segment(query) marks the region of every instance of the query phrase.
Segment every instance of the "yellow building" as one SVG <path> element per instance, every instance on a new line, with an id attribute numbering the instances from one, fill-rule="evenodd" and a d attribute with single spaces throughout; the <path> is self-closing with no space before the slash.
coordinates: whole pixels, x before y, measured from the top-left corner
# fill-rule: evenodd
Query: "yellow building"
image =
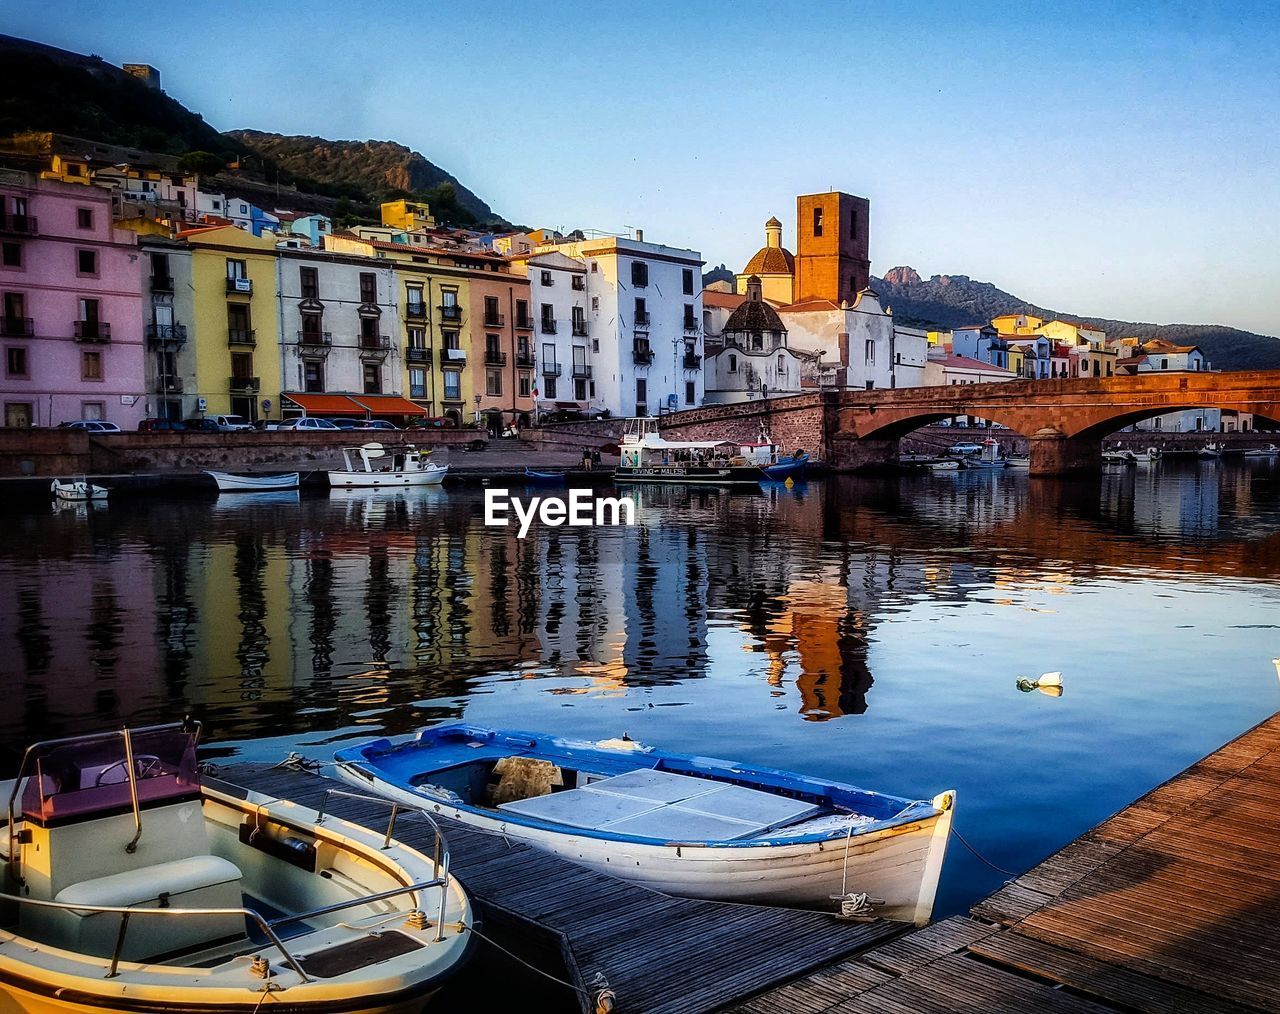
<path id="1" fill-rule="evenodd" d="M 425 203 L 403 200 L 381 203 L 381 221 L 383 226 L 409 232 L 421 229 L 434 229 L 437 222 L 431 214 L 429 206 Z"/>
<path id="2" fill-rule="evenodd" d="M 1029 335 L 1036 334 L 1038 329 L 1046 322 L 1042 319 L 1030 314 L 1007 314 L 992 318 L 991 323 L 1000 335 Z"/>
<path id="3" fill-rule="evenodd" d="M 1056 319 L 1044 323 L 1036 329 L 1036 333 L 1049 338 L 1055 343 L 1074 347 L 1085 344 L 1101 346 L 1105 343 L 1105 333 L 1099 329 L 1077 322 Z"/>
<path id="4" fill-rule="evenodd" d="M 276 289 L 276 254 L 274 238 L 259 238 L 232 226 L 193 230 L 179 235 L 191 250 L 196 395 L 204 400 L 205 414 L 236 414 L 248 419 L 280 418 L 280 393 L 282 389 L 279 313 Z"/>
<path id="5" fill-rule="evenodd" d="M 750 260 L 742 273 L 736 276 L 736 291 L 740 294 L 747 293 L 747 281 L 753 276 L 758 276 L 761 283 L 761 293 L 764 299 L 779 305 L 793 304 L 795 262 L 793 254 L 782 246 L 782 223 L 774 216 L 765 223 L 765 245 Z"/>
<path id="6" fill-rule="evenodd" d="M 926 332 L 927 344 L 931 347 L 944 347 L 950 344 L 952 332 L 949 330 L 929 330 Z"/>

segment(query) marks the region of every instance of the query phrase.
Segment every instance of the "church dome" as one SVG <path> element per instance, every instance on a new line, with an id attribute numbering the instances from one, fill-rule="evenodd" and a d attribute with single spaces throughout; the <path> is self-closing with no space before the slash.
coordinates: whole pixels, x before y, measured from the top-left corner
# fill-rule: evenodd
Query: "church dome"
<path id="1" fill-rule="evenodd" d="M 723 326 L 722 333 L 783 332 L 787 331 L 774 307 L 760 296 L 760 279 L 754 275 L 749 279 L 747 297 L 730 315 Z"/>
<path id="2" fill-rule="evenodd" d="M 766 245 L 759 250 L 750 260 L 741 274 L 748 276 L 755 275 L 794 275 L 794 258 L 791 252 L 781 246 L 782 223 L 775 217 L 771 217 L 765 224 Z"/>

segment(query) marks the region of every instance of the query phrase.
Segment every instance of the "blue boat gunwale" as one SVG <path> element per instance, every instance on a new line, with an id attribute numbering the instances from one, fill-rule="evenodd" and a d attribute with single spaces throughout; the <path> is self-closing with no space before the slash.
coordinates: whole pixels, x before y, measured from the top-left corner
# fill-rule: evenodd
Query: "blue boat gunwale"
<path id="1" fill-rule="evenodd" d="M 942 811 L 929 800 L 915 800 L 787 771 L 697 755 L 687 755 L 641 746 L 634 749 L 612 749 L 589 742 L 515 730 L 497 730 L 465 723 L 452 723 L 423 729 L 409 738 L 394 740 L 383 738 L 336 751 L 335 762 L 367 777 L 374 777 L 414 795 L 424 806 L 433 803 L 509 824 L 578 837 L 648 845 L 720 848 L 752 848 L 802 845 L 855 838 L 937 817 Z M 821 804 L 827 812 L 797 822 L 828 817 L 846 811 L 871 818 L 867 823 L 833 827 L 802 834 L 786 834 L 787 825 L 765 831 L 754 837 L 732 840 L 674 840 L 582 828 L 474 804 L 454 794 L 448 799 L 418 791 L 436 773 L 511 755 L 531 756 L 554 761 L 573 770 L 618 774 L 646 767 L 760 789 Z M 431 753 L 449 760 L 415 765 L 412 759 Z M 457 741 L 462 750 L 449 751 L 450 741 Z M 866 810 L 880 811 L 875 817 Z"/>

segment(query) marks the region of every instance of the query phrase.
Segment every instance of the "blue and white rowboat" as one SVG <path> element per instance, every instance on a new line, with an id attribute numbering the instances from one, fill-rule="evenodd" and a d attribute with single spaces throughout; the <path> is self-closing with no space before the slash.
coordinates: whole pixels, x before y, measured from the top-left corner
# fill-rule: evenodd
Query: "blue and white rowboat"
<path id="1" fill-rule="evenodd" d="M 725 901 L 831 908 L 843 897 L 865 892 L 878 916 L 924 925 L 930 918 L 951 824 L 955 794 L 947 790 L 928 800 L 910 800 L 828 780 L 712 758 L 669 753 L 624 739 L 594 743 L 453 723 L 424 730 L 399 742 L 383 739 L 340 750 L 335 756 L 339 776 L 351 784 L 558 855 L 591 868 L 670 894 Z"/>

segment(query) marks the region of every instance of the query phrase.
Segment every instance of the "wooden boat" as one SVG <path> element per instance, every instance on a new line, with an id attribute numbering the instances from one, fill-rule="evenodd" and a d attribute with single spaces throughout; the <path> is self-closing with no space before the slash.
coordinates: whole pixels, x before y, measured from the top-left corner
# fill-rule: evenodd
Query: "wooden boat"
<path id="1" fill-rule="evenodd" d="M 411 445 L 405 445 L 389 454 L 381 443 L 371 442 L 360 446 L 343 449 L 344 469 L 327 471 L 330 486 L 338 488 L 375 487 L 402 488 L 408 486 L 436 485 L 441 483 L 448 471 L 448 466 L 440 466 L 426 461 L 431 450 L 419 450 Z M 389 459 L 385 468 L 382 463 L 384 458 Z"/>
<path id="2" fill-rule="evenodd" d="M 1242 453 L 1246 457 L 1275 457 L 1280 454 L 1280 447 L 1272 443 L 1260 448 L 1251 448 L 1247 449 Z"/>
<path id="3" fill-rule="evenodd" d="M 1018 456 L 1012 455 L 1005 459 L 1006 466 L 1011 469 L 1030 469 L 1030 456 Z"/>
<path id="4" fill-rule="evenodd" d="M 524 471 L 525 480 L 531 483 L 546 484 L 560 484 L 566 482 L 566 477 L 564 473 L 539 471 L 526 467 Z"/>
<path id="5" fill-rule="evenodd" d="M 206 474 L 212 477 L 221 492 L 266 492 L 296 489 L 299 485 L 299 472 L 262 475 L 245 475 L 206 470 Z"/>
<path id="6" fill-rule="evenodd" d="M 1118 447 L 1110 451 L 1104 450 L 1101 456 L 1104 465 L 1113 465 L 1126 466 L 1136 464 L 1138 459 L 1133 451 Z"/>
<path id="7" fill-rule="evenodd" d="M 955 793 L 947 790 L 930 800 L 909 800 L 817 778 L 723 760 L 665 752 L 624 739 L 590 743 L 454 723 L 423 730 L 416 737 L 396 742 L 384 739 L 340 750 L 335 757 L 341 779 L 399 802 L 430 808 L 464 824 L 531 845 L 592 868 L 667 893 L 705 899 L 830 908 L 852 892 L 868 894 L 879 916 L 923 925 L 929 919 L 948 838 Z"/>
<path id="8" fill-rule="evenodd" d="M 1222 455 L 1221 448 L 1216 444 L 1211 442 L 1198 449 L 1196 453 L 1198 458 L 1206 460 L 1211 460 L 1220 459 Z"/>
<path id="9" fill-rule="evenodd" d="M 959 460 L 955 459 L 943 459 L 929 462 L 926 467 L 934 471 L 955 471 L 961 469 L 961 464 Z"/>
<path id="10" fill-rule="evenodd" d="M 989 438 L 983 442 L 981 453 L 977 456 L 968 456 L 962 459 L 962 467 L 966 469 L 983 469 L 1002 468 L 1006 467 L 1006 461 L 1002 455 L 998 442 L 993 439 Z"/>
<path id="11" fill-rule="evenodd" d="M 773 464 L 761 466 L 767 481 L 784 482 L 789 479 L 796 481 L 803 481 L 810 456 L 805 452 L 799 451 L 792 455 L 782 455 L 777 457 Z"/>
<path id="12" fill-rule="evenodd" d="M 1131 452 L 1133 461 L 1139 464 L 1148 464 L 1158 462 L 1161 457 L 1161 453 L 1156 447 L 1147 447 L 1145 449 Z"/>
<path id="13" fill-rule="evenodd" d="M 450 873 L 442 837 L 437 861 L 372 831 L 293 804 L 200 777 L 196 762 L 197 727 L 167 725 L 43 742 L 28 749 L 17 779 L 4 786 L 9 805 L 0 898 L 0 1011 L 255 1012 L 262 1008 L 296 1012 L 384 1012 L 418 1010 L 463 961 L 471 938 L 470 902 Z"/>
<path id="14" fill-rule="evenodd" d="M 57 500 L 71 502 L 101 501 L 107 499 L 109 492 L 107 488 L 95 485 L 82 478 L 64 483 L 54 479 L 51 484 L 51 491 Z"/>

